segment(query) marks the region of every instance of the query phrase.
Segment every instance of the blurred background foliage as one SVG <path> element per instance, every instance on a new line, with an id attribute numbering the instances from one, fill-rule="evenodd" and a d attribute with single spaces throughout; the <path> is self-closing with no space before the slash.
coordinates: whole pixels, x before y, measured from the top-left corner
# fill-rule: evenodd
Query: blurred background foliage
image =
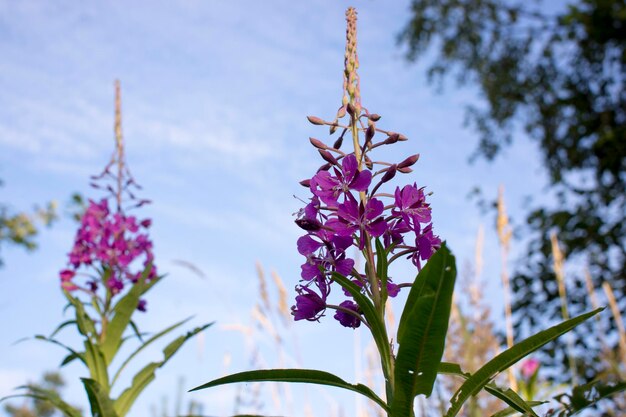
<path id="1" fill-rule="evenodd" d="M 626 247 L 624 215 L 626 210 L 626 3 L 622 0 L 583 0 L 564 2 L 539 1 L 519 2 L 500 0 L 413 0 L 410 20 L 398 38 L 411 62 L 435 54 L 428 68 L 429 79 L 441 88 L 445 79 L 452 77 L 460 84 L 477 87 L 483 102 L 467 107 L 467 122 L 478 134 L 479 142 L 473 158 L 482 157 L 493 161 L 515 140 L 533 140 L 537 145 L 550 180 L 546 191 L 553 203 L 530 208 L 522 231 L 527 250 L 513 273 L 512 283 L 516 336 L 543 328 L 546 321 L 560 318 L 562 305 L 554 274 L 551 233 L 556 234 L 569 265 L 576 266 L 566 270 L 565 277 L 568 283 L 567 299 L 572 315 L 592 308 L 584 275 L 588 271 L 594 290 L 599 290 L 606 281 L 613 290 L 622 315 L 626 308 Z M 587 380 L 606 372 L 607 362 L 594 360 L 605 346 L 589 335 L 599 324 L 591 322 L 577 328 L 573 349 L 575 373 Z M 543 361 L 563 369 L 569 367 L 564 338 L 547 349 Z M 614 335 L 605 339 L 614 352 L 618 345 L 614 315 L 604 313 L 602 325 Z M 556 371 L 551 376 L 558 381 L 569 377 L 570 372 Z"/>

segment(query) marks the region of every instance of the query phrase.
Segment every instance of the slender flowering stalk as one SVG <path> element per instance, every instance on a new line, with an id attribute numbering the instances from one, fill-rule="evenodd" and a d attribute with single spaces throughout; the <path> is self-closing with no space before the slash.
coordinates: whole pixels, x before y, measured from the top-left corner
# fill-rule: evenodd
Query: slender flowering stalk
<path id="1" fill-rule="evenodd" d="M 75 314 L 75 318 L 60 324 L 50 337 L 38 336 L 37 338 L 66 348 L 69 353 L 61 363 L 82 362 L 89 374 L 81 379 L 89 398 L 92 417 L 123 417 L 128 414 L 134 402 L 155 377 L 156 370 L 166 364 L 170 359 L 188 340 L 207 328 L 210 324 L 197 327 L 173 340 L 163 350 L 163 357 L 140 368 L 134 376 L 121 378 L 127 366 L 139 353 L 158 339 L 179 328 L 187 319 L 171 325 L 145 340 L 133 320 L 133 313 L 147 311 L 147 302 L 143 297 L 161 279 L 154 264 L 153 245 L 148 233 L 152 221 L 128 214 L 129 210 L 142 206 L 148 201 L 136 198 L 135 191 L 139 188 L 131 175 L 125 160 L 121 121 L 121 103 L 119 82 L 116 82 L 115 115 L 115 152 L 101 174 L 92 178 L 92 187 L 106 191 L 104 198 L 90 201 L 81 218 L 72 249 L 68 255 L 68 264 L 60 273 L 61 288 L 69 306 Z M 26 386 L 27 392 L 21 396 L 31 396 L 51 403 L 68 417 L 79 417 L 84 414 L 66 403 L 55 393 Z M 55 338 L 59 330 L 72 326 L 82 340 L 82 347 L 72 348 Z M 136 337 L 140 344 L 125 358 L 117 359 L 122 343 L 126 351 Z M 124 389 L 118 390 L 119 383 L 127 385 Z M 111 392 L 117 392 L 117 399 L 111 396 Z"/>
<path id="2" fill-rule="evenodd" d="M 153 244 L 148 234 L 151 223 L 151 219 L 140 219 L 126 213 L 129 209 L 145 205 L 149 200 L 138 199 L 135 194 L 135 190 L 140 189 L 126 165 L 121 120 L 121 96 L 119 80 L 115 82 L 115 150 L 109 162 L 100 175 L 92 177 L 92 187 L 106 191 L 105 197 L 99 200 L 90 200 L 86 210 L 81 219 L 73 247 L 68 256 L 70 264 L 60 273 L 62 289 L 69 291 L 80 291 L 89 295 L 102 315 L 101 324 L 102 337 L 108 324 L 113 299 L 127 287 L 137 283 L 144 271 L 148 282 L 158 276 L 154 263 Z M 137 307 L 141 311 L 146 311 L 146 300 L 141 300 Z M 111 210 L 109 200 L 113 200 L 115 208 Z"/>
<path id="3" fill-rule="evenodd" d="M 301 281 L 292 314 L 296 320 L 316 321 L 324 315 L 333 282 L 332 273 L 338 273 L 349 278 L 371 298 L 380 314 L 384 313 L 386 298 L 397 294 L 400 288 L 389 278 L 385 289 L 376 269 L 374 240 L 381 241 L 392 262 L 400 257 L 393 256 L 399 253 L 411 260 L 419 270 L 441 244 L 441 240 L 433 232 L 431 211 L 423 188 L 414 183 L 382 192 L 396 173 L 408 173 L 419 156 L 413 155 L 397 163 L 373 162 L 368 153 L 377 147 L 406 139 L 403 135 L 378 129 L 375 123 L 381 118 L 362 107 L 359 84 L 356 30 L 356 11 L 350 7 L 346 14 L 347 25 L 342 104 L 333 123 L 314 116 L 307 118 L 315 125 L 330 125 L 331 135 L 335 133 L 342 118 L 349 117 L 347 126 L 332 146 L 317 139 L 311 139 L 311 143 L 318 149 L 325 162 L 312 177 L 301 182 L 311 193 L 309 203 L 300 210 L 296 223 L 307 232 L 297 241 L 298 251 L 307 259 L 302 266 Z M 358 248 L 366 259 L 365 271 L 354 270 L 355 261 L 346 254 L 351 246 Z M 346 320 L 342 309 L 334 317 L 345 327 L 357 327 L 365 320 Z M 340 150 L 343 137 L 348 129 L 353 137 L 353 151 L 349 153 Z M 360 310 L 353 300 L 348 299 L 338 304 L 360 315 Z M 374 140 L 377 132 L 385 132 L 386 137 L 378 141 Z"/>
<path id="4" fill-rule="evenodd" d="M 379 271 L 376 260 L 388 257 L 388 264 L 402 257 L 409 259 L 419 271 L 441 244 L 441 240 L 433 232 L 431 211 L 423 188 L 414 183 L 385 190 L 397 173 L 409 173 L 419 156 L 414 154 L 396 163 L 373 160 L 369 154 L 376 148 L 406 139 L 403 135 L 378 129 L 376 123 L 381 118 L 362 106 L 358 70 L 356 11 L 350 7 L 346 14 L 347 25 L 344 64 L 342 103 L 332 123 L 311 115 L 308 120 L 315 125 L 329 125 L 332 136 L 340 126 L 346 126 L 331 146 L 318 139 L 311 139 L 311 144 L 317 149 L 325 162 L 312 177 L 301 182 L 311 193 L 309 203 L 300 210 L 296 223 L 307 232 L 297 242 L 298 250 L 306 259 L 302 265 L 301 282 L 296 288 L 298 294 L 291 312 L 295 320 L 317 321 L 325 315 L 326 308 L 336 310 L 333 316 L 343 327 L 356 328 L 363 324 L 371 326 L 364 314 L 363 308 L 348 291 L 339 292 L 347 299 L 331 304 L 329 299 L 335 280 L 334 273 L 349 279 L 372 301 L 379 321 L 384 322 L 387 298 L 396 296 L 401 289 L 385 272 Z M 380 355 L 387 385 L 388 397 L 392 397 L 394 360 L 393 355 Z M 366 261 L 364 270 L 356 270 L 355 261 L 347 255 L 349 247 L 357 247 Z M 340 150 L 346 132 L 351 135 L 353 147 L 351 152 Z M 391 344 L 385 330 L 384 343 Z M 380 140 L 376 133 L 387 135 Z M 348 123 L 340 123 L 347 116 Z"/>

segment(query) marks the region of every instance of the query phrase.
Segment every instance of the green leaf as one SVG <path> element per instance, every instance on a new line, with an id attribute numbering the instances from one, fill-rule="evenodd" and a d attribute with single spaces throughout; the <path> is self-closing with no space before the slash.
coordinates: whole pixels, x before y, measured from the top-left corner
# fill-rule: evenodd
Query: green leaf
<path id="1" fill-rule="evenodd" d="M 0 402 L 13 398 L 31 398 L 50 403 L 67 417 L 82 417 L 81 412 L 61 399 L 58 393 L 52 390 L 47 390 L 34 385 L 25 385 L 17 388 L 20 389 L 25 389 L 30 391 L 22 394 L 12 395 L 0 398 Z"/>
<path id="2" fill-rule="evenodd" d="M 41 335 L 36 335 L 34 338 L 38 340 L 42 340 L 62 347 L 70 353 L 66 359 L 70 356 L 74 359 L 80 359 L 86 366 L 86 362 L 83 354 L 77 352 L 73 349 L 66 345 L 52 338 Z M 62 366 L 69 362 L 65 362 L 65 359 L 60 366 Z"/>
<path id="3" fill-rule="evenodd" d="M 484 388 L 487 392 L 508 404 L 514 412 L 526 413 L 532 416 L 537 417 L 537 415 L 532 408 L 532 404 L 525 401 L 514 391 L 510 389 L 505 390 L 497 386 L 493 383 L 489 383 Z M 468 379 L 472 375 L 469 373 L 463 372 L 459 364 L 443 362 L 439 365 L 438 373 L 458 376 L 464 379 Z M 545 402 L 539 402 L 538 404 L 542 404 Z"/>
<path id="4" fill-rule="evenodd" d="M 395 367 L 394 381 L 395 391 L 391 407 L 393 415 L 409 416 L 413 407 L 414 397 L 419 394 L 430 395 L 443 353 L 448 325 L 456 274 L 455 259 L 444 243 L 441 248 L 433 255 L 419 274 L 408 298 L 415 300 L 410 304 L 406 304 L 410 311 L 404 310 L 402 316 L 404 331 L 398 338 L 399 347 Z"/>
<path id="5" fill-rule="evenodd" d="M 505 370 L 526 356 L 575 327 L 577 325 L 599 313 L 603 308 L 602 308 L 583 314 L 540 332 L 522 341 L 498 355 L 482 367 L 466 380 L 457 391 L 452 398 L 451 405 L 445 416 L 448 417 L 453 417 L 457 415 L 465 401 L 471 396 L 475 395 L 492 379 L 500 372 Z"/>
<path id="6" fill-rule="evenodd" d="M 350 293 L 355 301 L 359 306 L 371 330 L 371 332 L 383 362 L 391 356 L 389 340 L 388 339 L 385 326 L 381 319 L 376 311 L 375 307 L 369 298 L 368 298 L 361 292 L 361 288 L 339 273 L 333 272 L 332 276 L 335 281 L 341 285 L 344 289 Z"/>
<path id="7" fill-rule="evenodd" d="M 113 378 L 111 385 L 113 386 L 119 377 L 121 373 L 132 359 L 135 357 L 143 350 L 155 341 L 179 327 L 191 319 L 192 317 L 183 320 L 170 326 L 162 331 L 156 334 L 149 339 L 145 342 L 129 356 L 126 359 L 120 366 Z"/>
<path id="8" fill-rule="evenodd" d="M 109 389 L 108 368 L 103 354 L 98 345 L 91 343 L 88 339 L 84 341 L 85 350 L 84 355 L 86 364 L 90 372 L 90 377 L 100 384 L 107 393 Z"/>
<path id="9" fill-rule="evenodd" d="M 512 407 L 509 407 L 497 412 L 490 417 L 505 417 L 520 413 L 520 411 Z M 534 407 L 547 403 L 544 401 L 528 401 L 530 402 L 526 402 L 529 406 Z"/>
<path id="10" fill-rule="evenodd" d="M 91 411 L 93 417 L 119 417 L 113 406 L 113 403 L 104 389 L 97 381 L 87 378 L 81 378 L 89 399 Z"/>
<path id="11" fill-rule="evenodd" d="M 356 392 L 368 398 L 378 404 L 385 410 L 389 410 L 387 404 L 380 398 L 368 387 L 362 384 L 351 384 L 334 375 L 324 371 L 304 369 L 272 369 L 270 370 L 257 370 L 241 372 L 216 379 L 207 383 L 191 389 L 190 392 L 227 384 L 245 382 L 275 382 L 306 383 L 338 387 Z"/>
<path id="12" fill-rule="evenodd" d="M 77 323 L 76 320 L 73 319 L 65 321 L 58 326 L 51 334 L 48 338 L 52 339 L 57 333 L 67 326 L 72 324 L 76 324 Z"/>
<path id="13" fill-rule="evenodd" d="M 573 412 L 569 415 L 574 415 L 595 405 L 602 400 L 609 398 L 614 395 L 621 392 L 626 391 L 626 382 L 621 381 L 613 384 L 606 384 L 600 381 L 592 381 L 590 383 L 574 387 L 570 399 L 570 407 Z"/>
<path id="14" fill-rule="evenodd" d="M 71 295 L 68 291 L 64 290 L 64 294 L 68 300 L 70 304 L 74 307 L 75 311 L 76 322 L 79 332 L 84 336 L 88 338 L 95 338 L 97 334 L 94 322 L 89 316 L 86 311 L 82 302 L 76 298 Z"/>
<path id="15" fill-rule="evenodd" d="M 137 398 L 141 393 L 155 378 L 155 371 L 166 364 L 169 360 L 182 346 L 185 342 L 200 332 L 212 325 L 214 323 L 209 323 L 196 328 L 177 338 L 166 346 L 163 350 L 164 359 L 160 361 L 150 363 L 140 370 L 133 378 L 131 385 L 125 390 L 121 394 L 115 401 L 114 406 L 116 411 L 120 417 L 124 417 L 128 412 Z"/>
<path id="16" fill-rule="evenodd" d="M 388 275 L 388 267 L 387 252 L 380 241 L 380 239 L 376 238 L 375 243 L 377 259 L 377 275 L 380 280 L 381 284 L 381 295 L 383 302 L 386 302 L 388 295 L 387 287 Z"/>
<path id="17" fill-rule="evenodd" d="M 137 282 L 132 287 L 116 304 L 113 309 L 114 315 L 108 326 L 101 346 L 107 365 L 111 363 L 121 344 L 123 334 L 130 323 L 132 314 L 134 313 L 138 305 L 140 296 L 146 291 L 145 284 L 148 274 L 152 267 L 152 263 L 148 263 L 141 276 Z"/>

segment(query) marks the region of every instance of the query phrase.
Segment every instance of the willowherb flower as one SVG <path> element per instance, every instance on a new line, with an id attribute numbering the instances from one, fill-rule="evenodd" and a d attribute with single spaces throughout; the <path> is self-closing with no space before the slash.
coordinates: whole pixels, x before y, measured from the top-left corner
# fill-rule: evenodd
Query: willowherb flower
<path id="1" fill-rule="evenodd" d="M 521 373 L 523 377 L 524 378 L 528 380 L 529 379 L 536 373 L 539 368 L 540 364 L 539 360 L 531 358 L 526 360 L 521 364 Z"/>
<path id="2" fill-rule="evenodd" d="M 94 296 L 101 286 L 106 289 L 105 299 L 109 299 L 122 292 L 126 286 L 136 283 L 145 272 L 147 281 L 154 279 L 157 275 L 153 252 L 153 244 L 147 232 L 152 223 L 150 219 L 141 219 L 125 213 L 131 208 L 140 207 L 148 201 L 136 199 L 133 189 L 140 188 L 133 179 L 125 163 L 123 141 L 121 135 L 119 93 L 119 85 L 116 85 L 116 149 L 110 161 L 100 175 L 93 177 L 92 187 L 108 190 L 109 196 L 98 201 L 90 200 L 86 209 L 80 220 L 80 225 L 76 233 L 73 246 L 68 255 L 68 267 L 60 272 L 61 283 L 64 290 L 71 291 L 83 290 Z M 137 307 L 145 312 L 146 304 L 144 300 Z M 115 201 L 115 209 L 110 209 L 109 200 Z M 78 282 L 77 277 L 88 277 L 84 282 Z"/>
<path id="3" fill-rule="evenodd" d="M 327 308 L 335 309 L 334 318 L 346 327 L 357 328 L 360 324 L 361 311 L 348 291 L 342 292 L 350 298 L 337 305 L 327 304 L 335 273 L 348 278 L 379 306 L 385 304 L 381 297 L 396 296 L 402 287 L 386 276 L 386 291 L 382 291 L 382 282 L 375 260 L 375 256 L 389 256 L 388 263 L 405 256 L 420 270 L 423 265 L 441 245 L 441 240 L 433 232 L 431 207 L 427 202 L 424 187 L 418 187 L 416 183 L 396 187 L 390 191 L 383 191 L 398 175 L 410 173 L 420 155 L 414 154 L 397 163 L 380 162 L 369 157 L 370 153 L 380 147 L 408 140 L 402 134 L 380 129 L 375 125 L 382 117 L 370 113 L 361 103 L 356 45 L 356 12 L 350 7 L 347 13 L 348 28 L 347 32 L 342 103 L 334 121 L 328 122 L 318 117 L 307 117 L 312 124 L 329 126 L 331 135 L 341 132 L 331 146 L 318 139 L 311 138 L 310 142 L 318 151 L 324 163 L 312 177 L 300 182 L 312 193 L 307 205 L 299 211 L 296 223 L 307 233 L 297 241 L 298 252 L 307 259 L 301 268 L 301 285 L 297 286 L 296 305 L 291 308 L 295 320 L 318 320 Z M 365 272 L 355 271 L 355 261 L 346 255 L 351 247 L 361 252 L 366 264 Z M 346 133 L 352 138 L 353 152 L 340 151 Z M 376 254 L 379 239 L 386 254 Z M 349 120 L 344 124 L 340 121 L 345 118 Z"/>

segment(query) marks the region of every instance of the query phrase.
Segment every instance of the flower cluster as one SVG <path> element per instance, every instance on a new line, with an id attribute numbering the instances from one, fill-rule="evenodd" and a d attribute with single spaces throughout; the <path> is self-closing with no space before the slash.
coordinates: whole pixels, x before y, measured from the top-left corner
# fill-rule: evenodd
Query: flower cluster
<path id="1" fill-rule="evenodd" d="M 153 245 L 147 233 L 151 223 L 150 219 L 139 220 L 134 216 L 127 216 L 121 211 L 112 212 L 109 208 L 107 199 L 103 199 L 99 202 L 90 201 L 82 218 L 80 226 L 76 234 L 74 245 L 69 255 L 69 267 L 61 271 L 60 275 L 63 288 L 69 291 L 80 289 L 95 293 L 102 283 L 113 297 L 122 291 L 126 283 L 134 283 L 138 281 L 146 268 L 151 267 L 146 276 L 147 280 L 153 279 L 157 275 L 156 268 L 152 263 L 154 258 L 152 250 Z M 96 276 L 86 273 L 89 277 L 85 287 L 80 287 L 74 280 L 79 269 L 86 266 L 93 268 Z M 139 304 L 139 310 L 145 310 L 145 300 Z"/>
<path id="2" fill-rule="evenodd" d="M 310 201 L 300 212 L 296 223 L 308 233 L 297 241 L 298 252 L 307 259 L 301 267 L 302 284 L 297 287 L 296 305 L 291 308 L 295 320 L 318 320 L 326 311 L 333 271 L 350 278 L 366 292 L 370 284 L 365 275 L 355 270 L 355 261 L 346 254 L 347 250 L 353 246 L 364 252 L 366 245 L 371 246 L 371 238 L 380 238 L 389 254 L 407 255 L 419 270 L 421 263 L 429 258 L 440 245 L 442 241 L 432 232 L 431 211 L 423 189 L 414 184 L 396 188 L 394 194 L 376 193 L 381 185 L 395 176 L 396 171 L 407 172 L 407 168 L 418 160 L 416 155 L 398 164 L 387 164 L 387 168 L 375 173 L 367 167 L 360 169 L 355 153 L 346 154 L 335 148 L 328 147 L 316 140 L 312 140 L 313 145 L 325 152 L 324 159 L 330 162 L 324 166 L 310 179 L 302 182 L 312 193 Z M 337 311 L 334 316 L 343 326 L 356 328 L 360 325 L 358 304 L 349 299 L 334 307 Z M 396 296 L 400 288 L 388 279 L 387 290 L 389 296 Z M 376 177 L 380 177 L 376 185 L 371 187 Z M 336 159 L 329 151 L 337 153 Z M 383 199 L 390 200 L 386 205 Z"/>

